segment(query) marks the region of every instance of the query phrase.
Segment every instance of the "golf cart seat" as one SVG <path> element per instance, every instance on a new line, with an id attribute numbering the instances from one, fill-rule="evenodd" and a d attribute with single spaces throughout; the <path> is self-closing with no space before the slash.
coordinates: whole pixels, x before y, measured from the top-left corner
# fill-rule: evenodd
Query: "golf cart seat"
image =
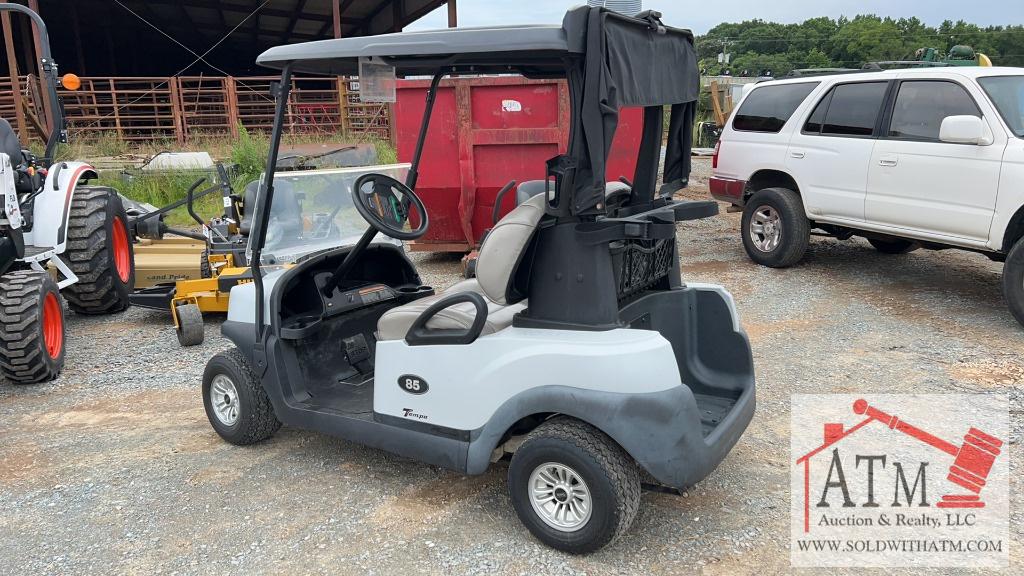
<path id="1" fill-rule="evenodd" d="M 544 194 L 532 197 L 509 213 L 491 230 L 480 249 L 477 265 L 477 277 L 460 282 L 437 295 L 419 299 L 388 311 L 378 320 L 378 340 L 397 340 L 404 339 L 415 321 L 431 306 L 451 294 L 473 291 L 483 296 L 487 306 L 487 318 L 481 335 L 491 334 L 511 326 L 514 316 L 527 307 L 527 299 L 517 300 L 510 296 L 510 288 L 516 269 L 544 213 Z M 472 303 L 464 302 L 447 307 L 436 314 L 425 324 L 428 329 L 469 329 L 474 323 L 477 311 Z"/>

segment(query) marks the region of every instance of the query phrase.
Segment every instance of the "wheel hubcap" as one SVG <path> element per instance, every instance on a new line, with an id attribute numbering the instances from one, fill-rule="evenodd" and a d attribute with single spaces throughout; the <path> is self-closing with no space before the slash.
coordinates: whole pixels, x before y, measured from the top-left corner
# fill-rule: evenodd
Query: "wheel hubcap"
<path id="1" fill-rule="evenodd" d="M 222 374 L 218 374 L 212 381 L 210 389 L 210 401 L 216 418 L 223 424 L 227 426 L 232 426 L 237 422 L 239 415 L 239 405 L 237 389 L 231 379 Z"/>
<path id="2" fill-rule="evenodd" d="M 749 223 L 749 234 L 754 247 L 763 252 L 770 252 L 777 248 L 781 240 L 782 230 L 782 224 L 780 215 L 775 209 L 769 206 L 760 206 L 754 212 Z"/>
<path id="3" fill-rule="evenodd" d="M 546 525 L 561 531 L 572 532 L 580 529 L 590 520 L 592 509 L 592 499 L 588 487 L 580 475 L 573 469 L 562 464 L 549 462 L 538 466 L 531 475 L 529 481 L 530 501 L 534 511 Z"/>

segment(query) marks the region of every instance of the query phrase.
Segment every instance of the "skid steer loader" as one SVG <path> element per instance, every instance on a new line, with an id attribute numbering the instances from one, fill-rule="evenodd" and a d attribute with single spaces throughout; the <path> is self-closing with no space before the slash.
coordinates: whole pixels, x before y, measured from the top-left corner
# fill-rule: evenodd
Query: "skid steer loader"
<path id="1" fill-rule="evenodd" d="M 65 357 L 66 331 L 64 319 L 64 299 L 71 310 L 83 314 L 107 314 L 127 309 L 134 278 L 133 251 L 127 228 L 127 217 L 120 197 L 113 188 L 85 185 L 99 176 L 92 166 L 82 162 L 54 162 L 57 144 L 67 141 L 63 113 L 57 93 L 58 67 L 51 57 L 46 26 L 39 15 L 22 4 L 0 3 L 0 11 L 22 12 L 33 21 L 39 32 L 43 85 L 53 113 L 53 125 L 42 159 L 23 148 L 9 122 L 0 119 L 0 192 L 3 196 L 3 212 L 0 216 L 0 374 L 8 383 L 36 383 L 55 379 L 61 372 Z M 70 89 L 76 78 L 69 74 L 64 81 Z"/>

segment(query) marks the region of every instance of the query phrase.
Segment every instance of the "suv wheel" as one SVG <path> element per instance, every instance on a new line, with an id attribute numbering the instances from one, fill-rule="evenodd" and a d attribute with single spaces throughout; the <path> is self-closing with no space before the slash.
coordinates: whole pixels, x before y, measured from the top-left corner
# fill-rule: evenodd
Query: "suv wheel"
<path id="1" fill-rule="evenodd" d="M 1004 294 L 1012 313 L 1018 322 L 1024 325 L 1024 238 L 1018 240 L 1007 256 L 1002 274 Z"/>
<path id="2" fill-rule="evenodd" d="M 810 224 L 806 216 L 801 199 L 796 192 L 783 188 L 766 188 L 755 193 L 746 204 L 743 213 L 741 231 L 744 247 L 749 257 L 759 264 L 770 267 L 781 268 L 791 266 L 803 258 L 809 244 Z"/>
<path id="3" fill-rule="evenodd" d="M 879 252 L 885 254 L 905 254 L 917 250 L 921 245 L 911 241 L 900 239 L 884 240 L 869 238 L 867 242 Z"/>

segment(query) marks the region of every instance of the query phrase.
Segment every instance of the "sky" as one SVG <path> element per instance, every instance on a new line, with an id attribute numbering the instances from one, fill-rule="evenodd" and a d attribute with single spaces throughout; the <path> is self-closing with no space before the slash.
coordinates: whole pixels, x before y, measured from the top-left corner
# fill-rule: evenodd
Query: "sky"
<path id="1" fill-rule="evenodd" d="M 644 9 L 661 11 L 665 24 L 690 29 L 700 35 L 721 22 L 737 22 L 756 18 L 784 23 L 793 23 L 820 16 L 837 17 L 871 13 L 895 18 L 916 16 L 928 25 L 937 25 L 944 20 L 963 20 L 981 25 L 1000 24 L 1024 24 L 1024 0 L 1000 0 L 978 4 L 957 0 L 731 0 L 721 2 L 686 0 L 643 0 Z M 457 0 L 459 26 L 477 26 L 519 24 L 560 24 L 565 10 L 586 0 Z M 443 6 L 405 29 L 419 30 L 447 27 L 447 8 Z"/>

